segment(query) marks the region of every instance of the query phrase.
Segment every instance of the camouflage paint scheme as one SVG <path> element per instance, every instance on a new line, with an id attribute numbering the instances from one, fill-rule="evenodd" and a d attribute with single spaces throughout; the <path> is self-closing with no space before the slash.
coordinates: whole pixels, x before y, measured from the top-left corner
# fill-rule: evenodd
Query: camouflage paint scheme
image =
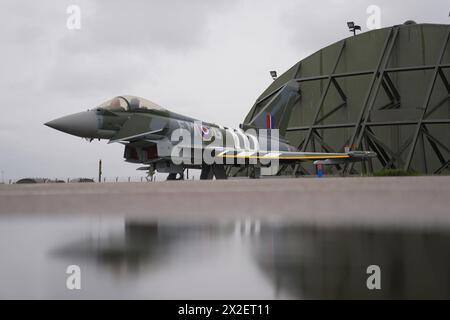
<path id="1" fill-rule="evenodd" d="M 89 139 L 108 139 L 110 143 L 120 143 L 125 145 L 124 157 L 127 162 L 145 164 L 139 170 L 148 170 L 150 175 L 155 171 L 169 173 L 168 180 L 176 179 L 177 175 L 183 176 L 184 170 L 189 168 L 202 169 L 201 179 L 226 179 L 225 166 L 243 166 L 252 167 L 252 177 L 259 177 L 260 169 L 270 160 L 275 160 L 283 164 L 294 164 L 301 161 L 313 161 L 324 164 L 334 164 L 352 161 L 359 161 L 376 156 L 374 152 L 354 151 L 342 153 L 331 153 L 299 152 L 286 141 L 271 135 L 274 130 L 265 130 L 263 137 L 266 142 L 261 145 L 261 129 L 245 132 L 240 129 L 232 129 L 206 122 L 201 122 L 193 118 L 172 112 L 148 100 L 133 96 L 118 96 L 90 110 L 70 115 L 45 123 L 49 127 L 77 136 Z M 180 129 L 188 131 L 191 137 L 191 141 L 173 139 L 174 132 Z M 201 155 L 205 150 L 210 152 L 215 161 L 213 164 L 202 161 Z M 181 152 L 173 153 L 176 145 Z"/>

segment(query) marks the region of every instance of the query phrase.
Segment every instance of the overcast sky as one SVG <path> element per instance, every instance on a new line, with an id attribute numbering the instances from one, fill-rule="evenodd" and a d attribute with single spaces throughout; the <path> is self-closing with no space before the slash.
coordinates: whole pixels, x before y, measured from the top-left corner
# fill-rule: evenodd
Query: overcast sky
<path id="1" fill-rule="evenodd" d="M 98 159 L 103 159 L 105 177 L 145 175 L 135 170 L 137 166 L 123 162 L 123 145 L 95 141 L 91 143 L 46 127 L 43 123 L 58 117 L 92 108 L 113 96 L 124 94 L 138 95 L 153 101 L 173 111 L 207 121 L 233 127 L 238 126 L 258 96 L 272 82 L 268 71 L 277 70 L 279 75 L 300 60 L 327 45 L 349 36 L 346 21 L 354 20 L 366 31 L 367 10 L 368 5 L 378 5 L 381 10 L 381 28 L 411 19 L 420 22 L 450 24 L 450 6 L 447 0 L 381 1 L 346 1 L 342 0 L 300 1 L 183 0 L 175 1 L 76 1 L 35 1 L 1 0 L 0 32 L 0 72 L 1 104 L 0 127 L 0 170 L 4 172 L 5 180 L 26 177 L 96 177 Z M 81 29 L 69 30 L 66 25 L 69 16 L 66 12 L 68 6 L 73 4 L 81 8 Z"/>

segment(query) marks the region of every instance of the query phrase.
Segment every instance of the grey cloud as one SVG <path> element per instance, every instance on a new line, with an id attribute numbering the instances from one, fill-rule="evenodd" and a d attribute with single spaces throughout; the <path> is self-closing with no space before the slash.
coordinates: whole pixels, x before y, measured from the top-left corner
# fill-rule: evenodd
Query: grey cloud
<path id="1" fill-rule="evenodd" d="M 169 50 L 185 50 L 201 44 L 206 22 L 211 12 L 218 12 L 232 6 L 235 1 L 227 1 L 223 0 L 215 1 L 193 0 L 189 1 L 178 0 L 160 1 L 150 0 L 152 1 L 139 0 L 133 1 L 119 0 L 117 1 L 99 1 L 91 2 L 85 9 L 81 5 L 82 15 L 82 29 L 76 37 L 67 37 L 61 45 L 69 50 L 94 51 L 99 50 L 103 51 L 116 50 L 123 47 L 128 49 L 133 48 L 153 50 L 162 48 Z"/>
<path id="2" fill-rule="evenodd" d="M 82 20 L 81 29 L 76 31 L 66 31 L 57 44 L 58 50 L 48 75 L 46 86 L 61 93 L 77 95 L 95 93 L 101 95 L 108 92 L 128 92 L 133 89 L 133 85 L 145 81 L 150 86 L 160 71 L 158 61 L 163 55 L 185 54 L 189 49 L 201 47 L 210 14 L 232 6 L 233 1 L 204 1 L 200 0 L 188 1 L 175 0 L 165 1 L 120 1 L 97 1 L 80 5 Z"/>
<path id="3" fill-rule="evenodd" d="M 414 20 L 418 23 L 450 23 L 449 14 L 450 7 L 446 0 L 432 0 L 428 1 L 418 0 L 405 1 L 371 0 L 350 1 L 340 0 L 319 1 L 300 1 L 288 2 L 288 9 L 283 13 L 281 21 L 286 33 L 288 33 L 293 47 L 301 50 L 299 58 L 303 58 L 319 50 L 323 47 L 351 35 L 346 26 L 346 21 L 353 21 L 362 27 L 362 32 L 368 31 L 366 22 L 369 15 L 366 11 L 369 5 L 377 5 L 381 10 L 381 27 L 386 27 L 397 24 L 401 24 L 408 20 Z"/>

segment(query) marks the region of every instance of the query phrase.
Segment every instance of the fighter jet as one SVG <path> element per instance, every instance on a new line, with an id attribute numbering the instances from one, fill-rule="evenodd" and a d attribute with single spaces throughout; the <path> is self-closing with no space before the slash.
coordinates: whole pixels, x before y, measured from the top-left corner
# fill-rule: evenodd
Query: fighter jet
<path id="1" fill-rule="evenodd" d="M 144 164 L 139 170 L 148 170 L 149 174 L 156 172 L 168 173 L 168 180 L 182 179 L 185 168 L 201 169 L 200 179 L 227 179 L 225 167 L 248 167 L 252 177 L 257 178 L 261 175 L 261 168 L 283 165 L 294 165 L 303 161 L 313 161 L 317 164 L 343 164 L 375 157 L 376 153 L 369 151 L 351 151 L 340 153 L 300 152 L 279 135 L 272 122 L 272 116 L 267 114 L 266 128 L 233 129 L 202 121 L 170 111 L 148 100 L 134 96 L 122 95 L 109 100 L 90 110 L 65 116 L 45 123 L 45 125 L 63 132 L 90 140 L 99 139 L 107 139 L 111 143 L 120 143 L 125 146 L 124 157 L 126 162 Z"/>

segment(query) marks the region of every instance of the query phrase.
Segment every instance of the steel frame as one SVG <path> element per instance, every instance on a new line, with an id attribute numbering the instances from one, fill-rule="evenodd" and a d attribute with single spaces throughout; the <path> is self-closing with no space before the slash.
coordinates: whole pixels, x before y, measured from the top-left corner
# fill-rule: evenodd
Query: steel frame
<path id="1" fill-rule="evenodd" d="M 410 170 L 412 159 L 419 140 L 423 145 L 426 139 L 430 145 L 441 163 L 441 167 L 432 173 L 439 173 L 450 166 L 450 159 L 445 158 L 439 148 L 450 154 L 450 148 L 430 134 L 425 126 L 441 124 L 450 124 L 450 119 L 426 119 L 436 110 L 450 100 L 450 83 L 442 70 L 450 68 L 450 64 L 443 64 L 442 60 L 449 41 L 450 27 L 446 32 L 438 58 L 435 64 L 403 67 L 387 68 L 392 50 L 396 42 L 400 27 L 394 26 L 389 29 L 375 68 L 370 70 L 342 73 L 334 73 L 345 49 L 346 40 L 342 40 L 342 44 L 330 74 L 310 77 L 298 78 L 296 73 L 294 80 L 300 82 L 327 80 L 317 105 L 311 125 L 287 128 L 286 132 L 301 131 L 306 131 L 306 137 L 297 147 L 304 152 L 312 142 L 317 141 L 323 149 L 331 152 L 331 148 L 324 143 L 323 139 L 317 139 L 317 130 L 321 130 L 341 128 L 353 128 L 353 133 L 348 141 L 341 147 L 350 146 L 355 149 L 371 147 L 370 148 L 377 152 L 380 163 L 385 167 L 395 167 L 395 161 L 401 163 L 404 170 Z M 401 72 L 421 71 L 419 70 L 433 70 L 422 107 L 422 112 L 418 120 L 398 120 L 374 122 L 370 120 L 370 113 L 374 106 L 381 87 L 391 102 L 381 107 L 378 110 L 397 108 L 401 106 L 401 96 L 391 80 L 390 74 Z M 319 124 L 324 120 L 342 107 L 346 107 L 346 98 L 345 93 L 339 86 L 336 79 L 371 75 L 371 79 L 359 114 L 355 122 L 336 124 Z M 414 133 L 400 149 L 398 153 L 391 151 L 373 132 L 370 128 L 380 126 L 400 126 L 403 125 L 415 125 Z M 344 101 L 319 119 L 318 118 L 332 83 Z M 448 96 L 434 106 L 430 107 L 429 102 L 439 76 L 448 92 Z M 352 172 L 354 163 L 352 163 L 343 167 L 342 172 L 347 174 Z M 282 88 L 281 86 L 255 103 L 260 103 Z M 370 160 L 367 168 L 363 164 L 363 171 L 373 172 L 373 166 Z M 293 171 L 293 175 L 297 174 L 299 169 L 303 169 L 300 165 L 296 165 Z M 406 161 L 402 160 L 401 155 L 408 150 Z"/>
<path id="2" fill-rule="evenodd" d="M 441 63 L 450 39 L 450 26 L 444 36 L 439 54 L 435 63 L 430 65 L 420 65 L 401 67 L 388 67 L 392 51 L 396 43 L 400 29 L 399 25 L 389 28 L 376 64 L 375 69 L 339 73 L 335 73 L 345 51 L 347 39 L 342 40 L 332 68 L 329 74 L 315 76 L 301 77 L 301 60 L 297 65 L 292 78 L 259 99 L 254 104 L 251 119 L 254 119 L 255 114 L 262 112 L 270 103 L 257 111 L 257 106 L 269 99 L 273 100 L 290 80 L 300 83 L 326 80 L 315 109 L 312 121 L 310 125 L 291 127 L 286 128 L 286 132 L 305 131 L 307 136 L 296 146 L 302 151 L 307 151 L 309 146 L 311 151 L 315 151 L 315 146 L 317 142 L 322 149 L 329 152 L 335 152 L 341 150 L 333 150 L 323 139 L 317 130 L 322 130 L 342 128 L 353 128 L 351 135 L 341 148 L 342 151 L 347 146 L 357 149 L 373 150 L 377 152 L 378 158 L 383 167 L 388 168 L 400 167 L 405 170 L 409 170 L 418 144 L 424 148 L 426 141 L 430 146 L 442 165 L 431 173 L 439 174 L 445 169 L 450 167 L 450 143 L 440 141 L 429 132 L 428 127 L 435 125 L 450 125 L 450 118 L 430 119 L 428 117 L 450 100 L 450 83 L 443 70 L 450 68 L 450 63 Z M 391 75 L 400 72 L 427 71 L 432 71 L 422 106 L 419 118 L 415 120 L 370 121 L 370 114 L 374 107 L 381 87 L 390 101 L 386 104 L 377 110 L 395 109 L 401 106 L 401 96 L 391 79 Z M 347 106 L 347 96 L 343 89 L 339 86 L 338 79 L 352 78 L 360 76 L 371 76 L 363 102 L 357 118 L 354 122 L 334 124 L 320 124 L 338 110 Z M 399 148 L 397 153 L 393 151 L 373 132 L 372 128 L 387 126 L 403 126 L 410 125 L 415 126 L 413 134 Z M 332 86 L 336 89 L 342 101 L 319 118 L 329 91 Z M 440 78 L 449 95 L 445 97 L 434 106 L 430 106 L 430 101 L 438 78 Z M 352 163 L 342 167 L 337 166 L 338 170 L 345 174 L 355 172 Z M 311 174 L 300 164 L 296 164 L 292 174 Z M 373 164 L 371 159 L 362 165 L 363 172 L 373 172 Z M 278 172 L 279 175 L 283 174 L 287 166 L 282 166 Z M 428 173 L 426 159 L 424 154 L 424 164 Z M 401 156 L 407 151 L 406 160 Z M 447 158 L 443 155 L 442 150 L 447 153 Z"/>

